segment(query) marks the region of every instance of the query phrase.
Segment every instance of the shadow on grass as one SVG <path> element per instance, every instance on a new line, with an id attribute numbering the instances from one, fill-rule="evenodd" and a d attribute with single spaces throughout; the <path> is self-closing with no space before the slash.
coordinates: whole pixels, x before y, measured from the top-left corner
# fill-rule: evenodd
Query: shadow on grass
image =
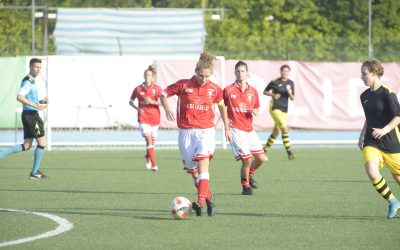
<path id="1" fill-rule="evenodd" d="M 165 221 L 176 220 L 170 216 L 168 210 L 141 209 L 103 209 L 95 208 L 97 209 L 85 208 L 55 208 L 51 209 L 41 208 L 36 208 L 35 212 L 39 210 L 47 213 L 60 214 L 72 215 L 89 216 L 99 216 L 114 217 L 135 219 L 146 220 L 161 220 Z"/>
<path id="2" fill-rule="evenodd" d="M 22 189 L 14 189 L 16 190 L 8 189 L 0 189 L 0 192 L 28 192 L 49 193 L 57 193 L 78 194 L 123 194 L 144 195 L 177 195 L 177 193 L 175 192 L 135 192 L 115 191 L 94 191 L 74 190 L 42 190 Z"/>
<path id="3" fill-rule="evenodd" d="M 221 212 L 217 215 L 224 216 L 236 216 L 255 217 L 270 218 L 291 219 L 322 219 L 343 220 L 362 220 L 383 221 L 383 220 L 387 221 L 388 220 L 384 217 L 368 216 L 361 216 L 339 215 L 311 215 L 289 214 L 282 214 L 274 213 L 276 214 L 268 213 L 237 213 Z"/>
<path id="4" fill-rule="evenodd" d="M 169 216 L 169 211 L 167 210 L 124 208 L 115 209 L 99 208 L 94 209 L 88 208 L 55 208 L 51 209 L 45 208 L 38 208 L 34 211 L 40 210 L 44 212 L 58 214 L 89 216 L 105 216 L 125 218 L 145 220 L 160 220 L 165 221 L 176 220 Z M 271 213 L 241 213 L 223 212 L 219 212 L 214 216 L 218 217 L 221 216 L 246 217 L 267 218 L 290 219 L 307 219 L 330 220 L 348 220 L 371 221 L 387 221 L 386 217 L 366 216 L 335 215 L 318 215 Z M 190 217 L 194 218 L 196 217 L 193 212 Z M 391 220 L 400 220 L 398 217 Z"/>

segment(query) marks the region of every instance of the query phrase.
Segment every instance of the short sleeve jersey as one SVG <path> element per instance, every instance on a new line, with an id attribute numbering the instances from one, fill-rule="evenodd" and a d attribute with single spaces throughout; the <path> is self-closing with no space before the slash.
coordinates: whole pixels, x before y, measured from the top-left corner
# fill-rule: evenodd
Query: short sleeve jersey
<path id="1" fill-rule="evenodd" d="M 39 104 L 38 91 L 38 87 L 35 83 L 35 80 L 33 76 L 28 74 L 28 75 L 24 77 L 20 85 L 20 89 L 18 95 L 24 96 L 26 99 L 33 103 L 38 104 Z M 32 110 L 37 111 L 38 109 L 34 107 L 24 104 L 23 105 L 23 110 Z"/>
<path id="2" fill-rule="evenodd" d="M 223 94 L 224 102 L 227 107 L 227 111 L 230 127 L 234 128 L 249 132 L 253 131 L 253 119 L 252 110 L 260 107 L 259 98 L 256 89 L 249 85 L 247 87 L 243 92 L 241 86 L 237 83 L 233 83 L 225 88 Z"/>
<path id="3" fill-rule="evenodd" d="M 138 122 L 150 125 L 155 126 L 160 124 L 160 110 L 159 105 L 147 104 L 145 102 L 145 98 L 150 98 L 155 101 L 157 101 L 161 95 L 162 91 L 161 87 L 154 83 L 148 87 L 143 84 L 140 85 L 135 88 L 131 96 L 131 99 L 138 99 L 138 107 L 145 111 L 142 113 L 138 113 Z"/>
<path id="4" fill-rule="evenodd" d="M 377 139 L 372 136 L 373 128 L 383 128 L 395 117 L 400 115 L 400 106 L 395 92 L 383 85 L 375 91 L 368 89 L 363 92 L 360 97 L 362 106 L 363 107 L 366 119 L 366 131 L 364 139 L 364 146 L 371 146 L 379 149 L 385 152 L 392 153 L 400 153 L 400 139 L 399 128 L 398 126 L 380 139 Z"/>
<path id="5" fill-rule="evenodd" d="M 289 87 L 292 91 L 293 95 L 295 94 L 294 89 L 294 83 L 293 81 L 289 79 L 285 81 L 284 82 L 281 78 L 277 78 L 277 79 L 271 81 L 267 86 L 264 91 L 268 91 L 272 90 L 272 93 L 281 95 L 279 99 L 277 100 L 273 100 L 275 99 L 271 98 L 271 108 L 272 110 L 277 109 L 281 110 L 283 112 L 287 113 L 288 109 L 288 102 L 289 98 L 288 91 Z"/>
<path id="6" fill-rule="evenodd" d="M 222 89 L 216 84 L 210 81 L 201 86 L 196 79 L 194 75 L 191 79 L 184 79 L 170 85 L 163 90 L 163 96 L 169 97 L 174 95 L 178 95 L 177 112 L 177 126 L 184 129 L 191 128 L 210 128 L 214 127 L 214 116 L 215 118 L 214 104 L 222 102 Z"/>

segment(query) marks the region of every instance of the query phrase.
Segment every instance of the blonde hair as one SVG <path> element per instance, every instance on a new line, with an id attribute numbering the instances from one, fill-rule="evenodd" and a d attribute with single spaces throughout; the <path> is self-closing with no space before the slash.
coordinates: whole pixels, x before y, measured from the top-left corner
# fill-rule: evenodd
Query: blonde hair
<path id="1" fill-rule="evenodd" d="M 156 69 L 155 65 L 149 65 L 148 68 L 144 71 L 145 75 L 148 71 L 151 71 L 153 74 L 154 77 L 156 74 Z"/>
<path id="2" fill-rule="evenodd" d="M 362 64 L 362 67 L 366 66 L 367 67 L 369 72 L 373 73 L 379 77 L 383 76 L 384 72 L 383 66 L 382 66 L 381 62 L 376 59 L 370 59 L 366 61 Z"/>
<path id="3" fill-rule="evenodd" d="M 213 54 L 207 52 L 203 52 L 200 56 L 199 60 L 197 63 L 195 71 L 197 72 L 198 71 L 204 69 L 210 69 L 212 73 L 213 71 L 213 61 L 217 59 L 216 58 Z"/>

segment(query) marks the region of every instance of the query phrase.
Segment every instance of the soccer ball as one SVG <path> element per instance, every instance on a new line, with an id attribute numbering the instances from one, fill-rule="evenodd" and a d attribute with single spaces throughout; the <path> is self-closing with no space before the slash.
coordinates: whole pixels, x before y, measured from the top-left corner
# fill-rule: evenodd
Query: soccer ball
<path id="1" fill-rule="evenodd" d="M 173 217 L 178 220 L 185 219 L 187 219 L 192 208 L 192 204 L 191 203 L 187 198 L 183 197 L 176 197 L 171 201 L 170 208 L 170 212 Z"/>

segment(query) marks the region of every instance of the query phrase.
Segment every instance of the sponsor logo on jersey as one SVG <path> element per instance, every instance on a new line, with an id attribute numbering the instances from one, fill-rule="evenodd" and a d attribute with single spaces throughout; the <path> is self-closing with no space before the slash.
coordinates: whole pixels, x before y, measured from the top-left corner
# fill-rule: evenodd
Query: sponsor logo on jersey
<path id="1" fill-rule="evenodd" d="M 201 99 L 195 99 L 194 103 L 192 103 L 186 104 L 186 108 L 189 109 L 194 109 L 206 111 L 209 110 L 210 107 L 204 103 Z"/>

